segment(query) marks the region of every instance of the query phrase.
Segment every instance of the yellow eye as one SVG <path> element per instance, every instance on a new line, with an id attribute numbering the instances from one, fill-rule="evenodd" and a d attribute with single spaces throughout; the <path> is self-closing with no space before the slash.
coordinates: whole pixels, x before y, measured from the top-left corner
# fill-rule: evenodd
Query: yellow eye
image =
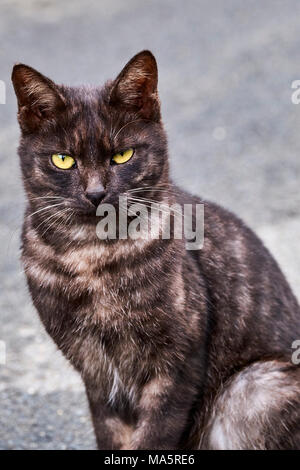
<path id="1" fill-rule="evenodd" d="M 112 157 L 112 159 L 115 163 L 120 164 L 126 163 L 132 157 L 134 153 L 134 150 L 131 148 L 123 152 L 120 152 L 116 154 Z"/>
<path id="2" fill-rule="evenodd" d="M 75 164 L 75 160 L 70 156 L 61 154 L 53 154 L 52 157 L 52 161 L 55 166 L 61 169 L 65 169 L 64 170 L 72 168 Z"/>

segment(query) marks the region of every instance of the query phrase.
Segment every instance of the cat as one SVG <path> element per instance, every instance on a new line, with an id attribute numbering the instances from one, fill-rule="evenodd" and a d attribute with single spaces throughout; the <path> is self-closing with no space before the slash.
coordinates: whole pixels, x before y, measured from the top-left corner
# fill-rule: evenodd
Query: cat
<path id="1" fill-rule="evenodd" d="M 158 74 L 156 60 L 150 51 L 142 51 L 130 60 L 115 80 L 108 81 L 103 87 L 70 87 L 58 85 L 29 66 L 18 64 L 13 67 L 12 79 L 18 102 L 18 118 L 21 130 L 19 155 L 27 202 L 22 235 L 22 260 L 32 300 L 49 335 L 82 377 L 86 390 L 99 449 L 300 449 L 300 370 L 291 360 L 293 340 L 300 338 L 300 311 L 299 306 L 280 268 L 255 234 L 236 216 L 215 204 L 190 195 L 173 184 L 169 176 L 167 137 L 162 122 L 157 88 Z M 117 207 L 119 195 L 126 195 L 134 201 L 187 204 L 204 204 L 204 245 L 202 250 L 187 250 L 183 240 L 172 237 L 168 239 L 130 239 L 100 240 L 96 235 L 96 207 L 106 203 Z"/>

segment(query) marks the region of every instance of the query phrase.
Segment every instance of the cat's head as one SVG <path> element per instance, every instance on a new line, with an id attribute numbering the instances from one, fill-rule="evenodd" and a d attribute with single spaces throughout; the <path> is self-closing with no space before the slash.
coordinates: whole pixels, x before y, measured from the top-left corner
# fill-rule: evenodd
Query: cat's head
<path id="1" fill-rule="evenodd" d="M 166 184 L 168 176 L 167 147 L 166 138 L 161 121 L 160 104 L 157 89 L 157 66 L 154 56 L 148 51 L 143 51 L 132 58 L 114 81 L 107 82 L 103 87 L 96 88 L 88 87 L 75 88 L 58 85 L 32 68 L 22 64 L 16 65 L 13 70 L 12 79 L 18 101 L 18 117 L 22 135 L 19 148 L 19 152 L 25 187 L 30 204 L 44 206 L 47 201 L 52 203 L 56 201 L 64 207 L 71 207 L 78 215 L 95 213 L 95 206 L 102 202 L 116 204 L 120 196 L 133 189 L 155 187 L 160 184 Z M 159 199 L 160 191 L 150 196 Z"/>

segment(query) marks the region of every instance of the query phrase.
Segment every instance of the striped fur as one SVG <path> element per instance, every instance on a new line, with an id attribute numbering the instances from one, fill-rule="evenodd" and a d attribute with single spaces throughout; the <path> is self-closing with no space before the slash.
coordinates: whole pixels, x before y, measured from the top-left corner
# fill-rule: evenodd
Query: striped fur
<path id="1" fill-rule="evenodd" d="M 85 193 L 90 184 L 101 184 L 105 191 L 104 201 L 118 207 L 118 197 L 138 188 L 135 195 L 157 202 L 185 204 L 201 202 L 174 186 L 169 178 L 167 141 L 160 115 L 156 62 L 151 53 L 144 51 L 133 58 L 116 79 L 99 88 L 71 88 L 58 85 L 24 64 L 15 66 L 12 77 L 18 100 L 21 135 L 19 153 L 27 202 L 22 239 L 22 260 L 33 302 L 47 331 L 64 354 L 81 374 L 86 387 L 99 449 L 295 448 L 300 446 L 299 370 L 290 363 L 292 341 L 300 338 L 300 319 L 299 306 L 277 264 L 255 235 L 235 216 L 213 204 L 205 202 L 205 243 L 202 251 L 186 251 L 184 240 L 99 240 L 96 235 L 97 216 Z M 77 166 L 74 170 L 60 171 L 51 164 L 51 155 L 57 152 L 67 153 L 76 158 Z M 131 147 L 135 149 L 134 157 L 125 165 L 113 166 L 110 159 L 115 152 Z"/>

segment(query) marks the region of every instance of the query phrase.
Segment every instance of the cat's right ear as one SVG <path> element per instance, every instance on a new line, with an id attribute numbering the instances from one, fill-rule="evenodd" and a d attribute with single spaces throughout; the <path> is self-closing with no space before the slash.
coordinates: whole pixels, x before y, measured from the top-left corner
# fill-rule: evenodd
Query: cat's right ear
<path id="1" fill-rule="evenodd" d="M 55 117 L 58 112 L 64 109 L 65 105 L 64 100 L 59 91 L 55 83 L 32 68 L 23 64 L 18 64 L 14 66 L 12 73 L 12 80 L 18 102 L 18 117 L 21 129 L 25 132 L 33 132 L 44 126 Z"/>
<path id="2" fill-rule="evenodd" d="M 123 69 L 114 82 L 110 95 L 110 105 L 121 108 L 126 109 L 130 111 L 139 113 L 143 117 L 147 119 L 152 119 L 158 121 L 160 118 L 160 106 L 157 88 L 158 77 L 157 64 L 153 55 L 150 51 L 146 50 L 135 55 L 127 64 Z"/>

